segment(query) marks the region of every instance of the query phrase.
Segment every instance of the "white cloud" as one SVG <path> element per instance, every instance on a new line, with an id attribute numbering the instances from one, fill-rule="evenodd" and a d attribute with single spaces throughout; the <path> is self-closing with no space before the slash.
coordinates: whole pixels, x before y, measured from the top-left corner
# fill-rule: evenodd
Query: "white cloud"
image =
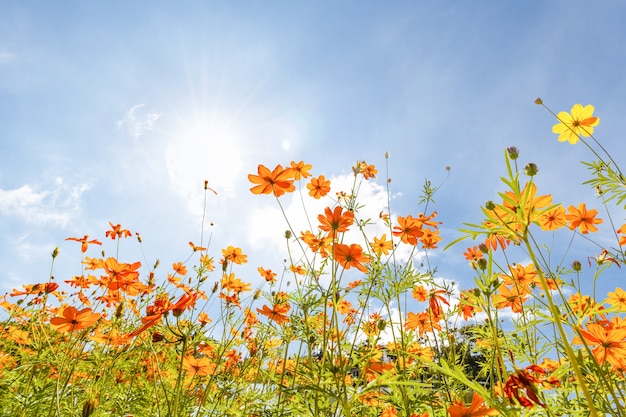
<path id="1" fill-rule="evenodd" d="M 80 198 L 83 192 L 89 189 L 88 185 L 66 186 L 61 178 L 57 178 L 53 189 L 38 192 L 29 185 L 24 185 L 19 188 L 7 190 L 0 189 L 0 214 L 4 216 L 17 217 L 28 223 L 39 224 L 50 224 L 62 227 L 67 226 L 79 208 Z"/>
<path id="2" fill-rule="evenodd" d="M 149 112 L 145 111 L 145 104 L 136 104 L 126 114 L 123 119 L 119 120 L 117 123 L 118 128 L 126 129 L 133 137 L 137 139 L 142 136 L 145 132 L 153 130 L 158 120 L 162 115 L 162 113 Z"/>

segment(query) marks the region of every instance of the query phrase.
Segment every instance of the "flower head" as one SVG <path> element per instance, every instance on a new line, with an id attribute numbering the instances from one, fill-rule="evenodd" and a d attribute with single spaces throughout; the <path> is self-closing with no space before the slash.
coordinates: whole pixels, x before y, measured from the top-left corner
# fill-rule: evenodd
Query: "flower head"
<path id="1" fill-rule="evenodd" d="M 571 108 L 571 113 L 564 112 L 560 112 L 556 115 L 559 122 L 552 127 L 552 132 L 559 135 L 558 139 L 561 143 L 567 141 L 571 144 L 576 144 L 580 136 L 589 137 L 594 133 L 594 127 L 598 126 L 600 119 L 596 117 L 592 116 L 595 107 L 591 105 L 582 106 L 581 104 L 576 104 Z"/>
<path id="2" fill-rule="evenodd" d="M 318 199 L 326 195 L 330 192 L 330 181 L 326 179 L 324 175 L 321 175 L 317 178 L 312 178 L 310 182 L 306 186 L 309 190 L 309 194 L 316 199 Z"/>
<path id="3" fill-rule="evenodd" d="M 258 165 L 258 175 L 248 174 L 249 181 L 256 185 L 250 189 L 253 194 L 268 194 L 273 193 L 277 198 L 287 192 L 295 191 L 294 180 L 294 172 L 292 168 L 284 168 L 280 165 L 277 165 L 272 172 L 266 167 L 262 165 Z"/>
<path id="4" fill-rule="evenodd" d="M 499 415 L 498 411 L 492 408 L 487 408 L 484 404 L 484 400 L 478 393 L 474 393 L 473 395 L 471 404 L 467 407 L 460 401 L 456 401 L 448 408 L 448 412 L 451 417 L 473 417 L 490 416 Z"/>
<path id="5" fill-rule="evenodd" d="M 595 224 L 601 224 L 603 220 L 595 217 L 598 213 L 596 209 L 587 210 L 585 203 L 580 203 L 577 209 L 572 204 L 568 208 L 569 214 L 566 215 L 566 219 L 570 222 L 569 228 L 573 230 L 579 227 L 582 234 L 587 234 L 590 232 L 595 232 L 598 230 Z"/>
<path id="6" fill-rule="evenodd" d="M 57 330 L 63 332 L 72 332 L 76 330 L 81 330 L 89 327 L 95 323 L 102 315 L 92 312 L 91 308 L 86 308 L 79 311 L 75 307 L 69 306 L 62 310 L 60 315 L 50 319 L 50 324 Z"/>

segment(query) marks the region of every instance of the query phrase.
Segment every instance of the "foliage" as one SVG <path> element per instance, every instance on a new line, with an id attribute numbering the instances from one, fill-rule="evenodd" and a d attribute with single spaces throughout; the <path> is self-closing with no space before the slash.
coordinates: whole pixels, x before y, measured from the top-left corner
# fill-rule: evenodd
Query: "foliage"
<path id="1" fill-rule="evenodd" d="M 504 191 L 482 208 L 484 220 L 466 225 L 453 245 L 471 238 L 476 242 L 464 254 L 474 277 L 474 288 L 462 288 L 438 276 L 432 262 L 441 242 L 437 212 L 428 209 L 440 187 L 424 182 L 421 214 L 396 215 L 390 208 L 389 179 L 385 178 L 389 205 L 377 219 L 368 218 L 359 194 L 365 182 L 376 180 L 378 169 L 360 160 L 353 167 L 352 188 L 330 195 L 331 183 L 325 176 L 311 177 L 311 165 L 301 162 L 269 169 L 261 164 L 250 178 L 253 194 L 272 195 L 283 212 L 284 196 L 299 192 L 306 213 L 305 197 L 328 202 L 327 208 L 309 220 L 310 230 L 297 230 L 286 215 L 286 264 L 279 273 L 259 265 L 258 289 L 242 278 L 248 258 L 242 248 L 229 246 L 216 255 L 211 248 L 189 242 L 190 256 L 164 272 L 140 262 L 121 262 L 119 241 L 134 237 L 143 246 L 142 237 L 111 222 L 103 242 L 88 236 L 67 238 L 80 244 L 82 274 L 58 283 L 51 274 L 60 250 L 54 250 L 49 281 L 25 286 L 1 297 L 0 305 L 5 311 L 0 329 L 0 409 L 2 416 L 80 416 L 415 416 L 625 415 L 626 323 L 626 293 L 620 287 L 603 295 L 596 286 L 599 275 L 611 273 L 625 261 L 626 225 L 614 229 L 583 202 L 567 205 L 553 202 L 550 194 L 541 194 L 534 179 L 539 170 L 533 163 L 518 169 L 519 151 L 512 146 L 505 151 Z M 602 202 L 624 203 L 624 178 L 605 148 L 588 145 L 598 121 L 591 106 L 575 105 L 570 113 L 559 112 L 554 130 L 561 141 L 585 143 L 599 160 L 585 164 L 593 170 L 589 184 L 609 194 Z M 577 242 L 608 230 L 616 244 L 589 258 L 590 269 L 578 261 L 564 266 L 559 241 L 567 254 Z M 115 256 L 92 257 L 92 251 L 115 244 Z M 591 270 L 593 288 L 580 285 Z M 205 181 L 205 199 L 213 191 Z"/>

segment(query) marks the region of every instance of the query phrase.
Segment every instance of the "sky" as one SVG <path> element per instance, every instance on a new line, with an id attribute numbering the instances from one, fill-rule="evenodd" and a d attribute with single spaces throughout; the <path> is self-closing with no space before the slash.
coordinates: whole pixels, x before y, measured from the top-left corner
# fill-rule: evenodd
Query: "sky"
<path id="1" fill-rule="evenodd" d="M 302 160 L 313 165 L 312 174 L 332 178 L 334 192 L 349 186 L 355 161 L 364 160 L 379 167 L 379 183 L 364 186 L 363 193 L 373 217 L 386 206 L 385 173 L 388 162 L 393 216 L 418 215 L 421 186 L 427 178 L 436 186 L 445 181 L 428 210 L 438 210 L 444 245 L 459 237 L 463 222 L 481 222 L 480 206 L 503 190 L 504 148 L 515 145 L 521 150 L 520 165 L 534 161 L 539 167 L 539 191 L 565 203 L 597 202 L 594 191 L 580 184 L 588 177 L 579 161 L 593 159 L 587 148 L 560 143 L 550 131 L 555 119 L 532 100 L 540 96 L 553 111 L 569 110 L 574 103 L 593 104 L 601 121 L 596 135 L 619 162 L 623 155 L 623 132 L 618 130 L 626 105 L 625 3 L 614 1 L 529 1 L 524 2 L 408 1 L 228 2 L 200 1 L 70 2 L 0 2 L 0 156 L 0 294 L 24 284 L 48 281 L 52 249 L 61 248 L 52 273 L 59 281 L 81 273 L 79 244 L 64 239 L 88 235 L 105 243 L 89 250 L 88 256 L 117 253 L 116 244 L 103 236 L 111 221 L 143 236 L 141 251 L 134 239 L 120 242 L 120 261 L 162 262 L 158 275 L 165 276 L 171 264 L 189 257 L 188 241 L 210 243 L 209 252 L 218 259 L 226 245 L 241 246 L 250 263 L 245 281 L 257 281 L 256 266 L 280 270 L 285 257 L 284 224 L 274 197 L 251 195 L 247 178 L 261 163 L 269 167 Z M 473 273 L 461 255 L 470 242 L 432 254 L 441 277 L 471 287 Z M 298 227 L 307 228 L 297 194 L 281 200 Z M 314 202 L 305 195 L 312 220 L 331 200 Z M 208 194 L 203 228 L 204 180 L 219 194 Z"/>

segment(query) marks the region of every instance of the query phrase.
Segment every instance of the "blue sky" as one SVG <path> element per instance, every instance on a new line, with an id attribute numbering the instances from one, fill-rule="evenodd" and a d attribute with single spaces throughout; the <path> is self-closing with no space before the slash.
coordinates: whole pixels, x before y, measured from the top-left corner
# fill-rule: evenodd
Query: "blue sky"
<path id="1" fill-rule="evenodd" d="M 623 147 L 620 126 L 626 94 L 626 29 L 626 5 L 618 1 L 432 2 L 211 2 L 53 2 L 0 2 L 0 203 L 0 294 L 22 283 L 47 281 L 51 251 L 57 246 L 62 250 L 53 274 L 60 280 L 80 273 L 79 245 L 64 238 L 88 234 L 103 241 L 109 220 L 142 235 L 148 265 L 159 257 L 162 277 L 171 263 L 187 258 L 189 240 L 199 242 L 204 179 L 220 193 L 209 197 L 207 221 L 213 221 L 211 251 L 219 259 L 222 246 L 241 246 L 253 265 L 279 269 L 284 255 L 279 248 L 285 225 L 277 220 L 275 200 L 267 196 L 251 196 L 247 176 L 260 163 L 270 166 L 303 160 L 313 165 L 313 174 L 337 178 L 338 185 L 356 160 L 365 160 L 383 169 L 388 150 L 394 214 L 419 214 L 419 192 L 426 177 L 439 184 L 451 166 L 450 177 L 435 199 L 445 241 L 456 239 L 462 223 L 481 221 L 479 206 L 504 188 L 497 178 L 504 173 L 503 148 L 514 145 L 521 149 L 520 163 L 538 163 L 540 191 L 568 204 L 595 200 L 593 191 L 580 185 L 587 176 L 579 161 L 592 159 L 586 148 L 559 143 L 550 131 L 554 119 L 532 101 L 539 96 L 555 111 L 568 110 L 574 103 L 594 104 L 601 123 L 596 135 L 619 161 Z M 441 275 L 470 286 L 472 273 L 460 255 L 467 246 L 462 244 L 436 257 Z M 124 261 L 142 260 L 134 241 L 123 241 L 119 257 Z M 103 248 L 112 255 L 116 248 L 109 240 Z"/>

